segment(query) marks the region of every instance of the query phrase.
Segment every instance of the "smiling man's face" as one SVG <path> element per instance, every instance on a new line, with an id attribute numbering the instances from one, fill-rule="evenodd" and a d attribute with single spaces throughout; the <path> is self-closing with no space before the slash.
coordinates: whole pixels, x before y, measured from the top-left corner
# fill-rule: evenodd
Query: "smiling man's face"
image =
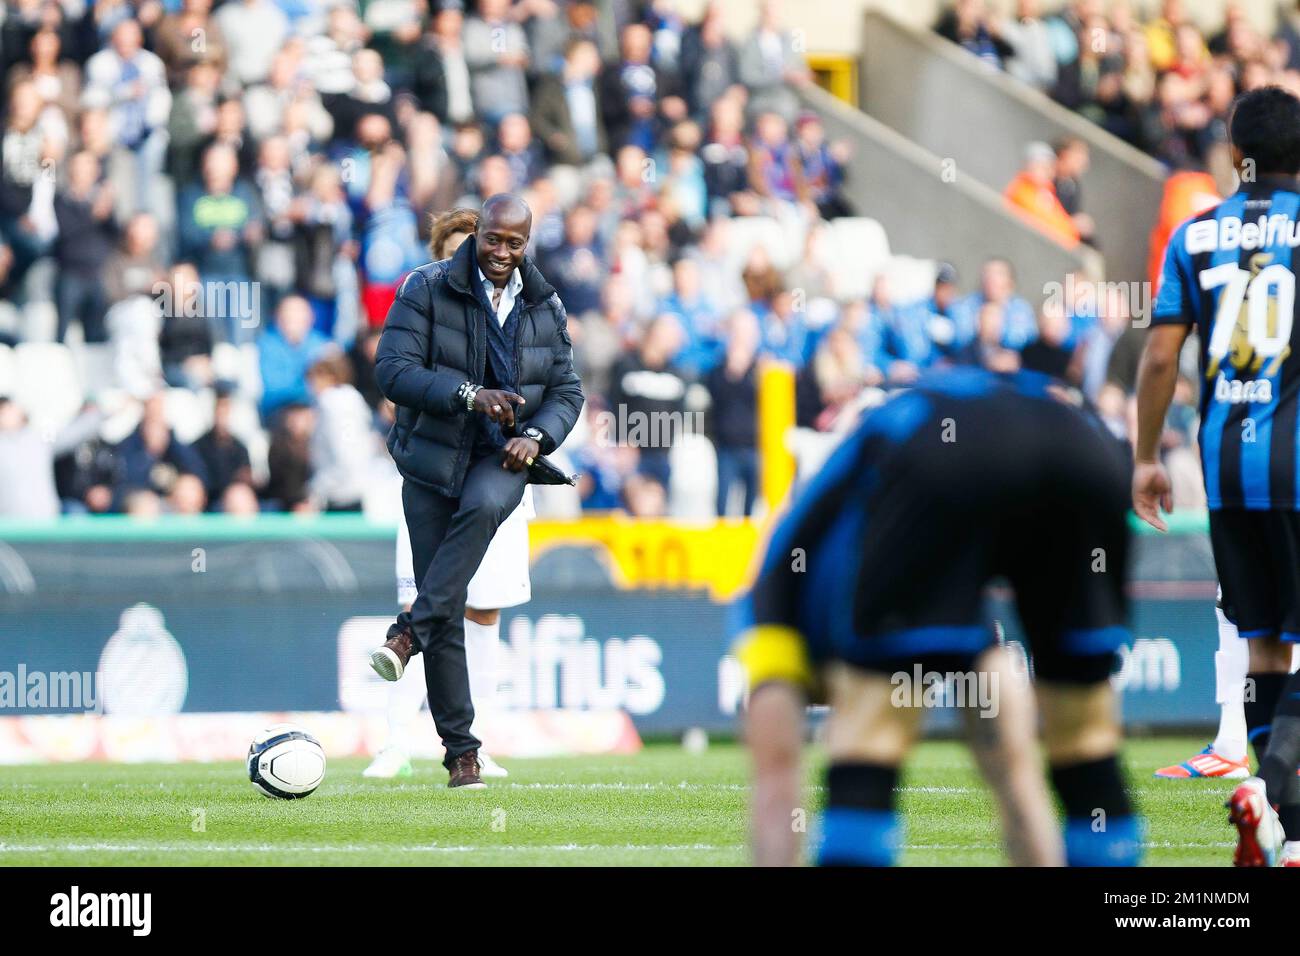
<path id="1" fill-rule="evenodd" d="M 505 287 L 512 273 L 522 264 L 531 229 L 531 212 L 523 201 L 508 195 L 490 197 L 484 204 L 476 234 L 477 256 L 478 264 L 484 275 L 498 287 Z"/>

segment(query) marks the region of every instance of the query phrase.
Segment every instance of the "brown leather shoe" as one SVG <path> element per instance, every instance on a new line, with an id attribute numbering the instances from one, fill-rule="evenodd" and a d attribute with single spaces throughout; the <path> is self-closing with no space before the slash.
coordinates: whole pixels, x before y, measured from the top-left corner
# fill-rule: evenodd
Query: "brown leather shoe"
<path id="1" fill-rule="evenodd" d="M 394 633 L 390 633 L 388 640 L 370 655 L 370 666 L 386 681 L 397 681 L 402 677 L 408 662 L 414 651 L 414 642 L 411 632 L 405 628 Z"/>
<path id="2" fill-rule="evenodd" d="M 449 768 L 449 776 L 448 788 L 455 788 L 482 789 L 486 787 L 480 776 L 481 765 L 478 758 L 478 750 L 470 750 L 455 758 Z"/>

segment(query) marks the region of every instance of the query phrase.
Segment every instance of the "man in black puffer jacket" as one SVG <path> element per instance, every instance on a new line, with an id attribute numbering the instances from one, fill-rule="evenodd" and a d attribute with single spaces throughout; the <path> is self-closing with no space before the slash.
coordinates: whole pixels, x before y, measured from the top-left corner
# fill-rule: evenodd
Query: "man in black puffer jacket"
<path id="1" fill-rule="evenodd" d="M 465 662 L 463 619 L 467 587 L 500 523 L 520 503 L 534 457 L 554 450 L 565 439 L 580 414 L 584 394 L 573 367 L 564 306 L 526 253 L 532 214 L 524 201 L 502 193 L 484 202 L 476 234 L 465 241 L 452 258 L 420 267 L 405 279 L 388 314 L 376 354 L 375 378 L 382 392 L 398 407 L 387 445 L 403 477 L 403 501 L 419 594 L 410 610 L 399 615 L 384 645 L 371 656 L 372 667 L 387 680 L 399 679 L 413 653 L 423 652 L 430 708 L 445 748 L 451 786 L 480 787 L 477 739 L 470 733 L 473 711 Z"/>

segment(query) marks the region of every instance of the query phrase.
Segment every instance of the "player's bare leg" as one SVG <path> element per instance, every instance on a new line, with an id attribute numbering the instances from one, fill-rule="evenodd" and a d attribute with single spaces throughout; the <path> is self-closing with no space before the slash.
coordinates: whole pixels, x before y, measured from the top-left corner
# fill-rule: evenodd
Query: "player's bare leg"
<path id="1" fill-rule="evenodd" d="M 1118 760 L 1121 733 L 1115 692 L 1108 679 L 1086 684 L 1038 680 L 1036 690 L 1043 721 L 1044 742 L 1053 784 L 1066 809 L 1065 838 L 1068 865 L 1135 865 L 1141 853 L 1140 824 L 1131 805 Z"/>
<path id="2" fill-rule="evenodd" d="M 1004 842 L 1010 863 L 1016 866 L 1059 866 L 1064 864 L 1064 852 L 1044 778 L 1036 731 L 1037 715 L 1028 680 L 1015 667 L 1007 649 L 995 646 L 981 655 L 976 664 L 977 672 L 988 676 L 989 685 L 996 689 L 996 710 L 985 712 L 975 705 L 962 708 L 968 742 L 980 772 L 999 802 Z"/>
<path id="3" fill-rule="evenodd" d="M 900 767 L 920 734 L 924 709 L 910 704 L 896 705 L 889 675 L 834 662 L 825 671 L 824 678 L 831 710 L 827 728 L 828 770 L 827 806 L 823 816 L 819 862 L 825 865 L 889 865 L 894 861 L 901 841 L 896 819 L 896 785 Z"/>
<path id="4" fill-rule="evenodd" d="M 894 686 L 888 675 L 835 663 L 826 668 L 826 683 L 831 711 L 828 721 L 827 747 L 830 760 L 900 764 L 919 735 L 923 711 L 920 707 L 894 706 L 892 698 Z"/>
<path id="5" fill-rule="evenodd" d="M 802 828 L 796 825 L 796 812 L 802 805 L 802 750 L 804 737 L 806 700 L 802 690 L 794 684 L 781 681 L 769 681 L 751 691 L 745 718 L 745 735 L 752 762 L 751 818 L 751 839 L 754 864 L 760 866 L 795 866 L 800 860 Z"/>
<path id="6" fill-rule="evenodd" d="M 1044 740 L 1049 762 L 1055 764 L 1086 761 L 1112 755 L 1118 751 L 1121 738 L 1114 692 L 1108 682 L 1079 686 L 1039 681 L 1037 698 L 1043 715 Z"/>

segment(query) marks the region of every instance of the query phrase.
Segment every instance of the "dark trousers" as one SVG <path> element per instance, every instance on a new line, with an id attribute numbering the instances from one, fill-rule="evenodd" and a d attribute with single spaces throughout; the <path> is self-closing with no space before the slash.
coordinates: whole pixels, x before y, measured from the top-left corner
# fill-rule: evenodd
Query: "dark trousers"
<path id="1" fill-rule="evenodd" d="M 718 479 L 716 509 L 719 516 L 724 516 L 732 485 L 738 481 L 743 484 L 744 493 L 742 514 L 747 516 L 752 513 L 758 485 L 758 466 L 757 453 L 754 448 L 730 448 L 719 445 L 716 450 Z"/>
<path id="2" fill-rule="evenodd" d="M 56 281 L 55 293 L 58 325 L 57 340 L 64 343 L 70 323 L 75 319 L 81 321 L 84 341 L 88 343 L 102 343 L 107 341 L 105 318 L 107 305 L 101 276 L 95 275 L 85 275 L 67 270 L 61 270 Z"/>
<path id="3" fill-rule="evenodd" d="M 470 463 L 459 498 L 446 497 L 408 480 L 403 485 L 403 506 L 411 540 L 414 575 L 420 590 L 411 610 L 400 613 L 396 625 L 409 628 L 424 660 L 429 707 L 446 752 L 444 762 L 448 766 L 457 756 L 481 746 L 470 730 L 474 715 L 466 666 L 463 623 L 468 584 L 480 564 L 499 525 L 521 501 L 526 484 L 527 472 L 514 473 L 503 468 L 500 451 Z"/>

